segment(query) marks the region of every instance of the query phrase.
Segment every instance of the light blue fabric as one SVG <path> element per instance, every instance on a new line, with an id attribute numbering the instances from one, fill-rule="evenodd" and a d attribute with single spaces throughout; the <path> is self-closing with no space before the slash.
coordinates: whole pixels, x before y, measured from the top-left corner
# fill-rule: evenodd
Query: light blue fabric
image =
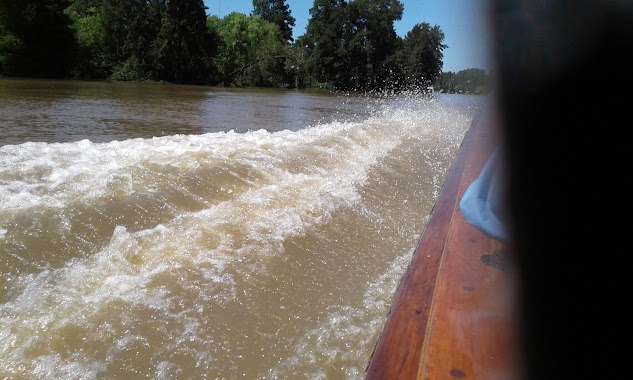
<path id="1" fill-rule="evenodd" d="M 502 242 L 507 242 L 507 232 L 503 220 L 503 215 L 504 205 L 502 201 L 502 190 L 500 186 L 501 176 L 501 161 L 499 147 L 491 155 L 478 177 L 466 190 L 459 204 L 460 209 L 467 222 L 488 236 Z"/>

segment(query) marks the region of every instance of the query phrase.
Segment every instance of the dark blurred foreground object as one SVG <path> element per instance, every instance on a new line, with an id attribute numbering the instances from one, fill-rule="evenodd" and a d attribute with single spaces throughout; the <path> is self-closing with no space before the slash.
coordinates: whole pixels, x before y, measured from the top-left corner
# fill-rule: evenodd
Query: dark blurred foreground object
<path id="1" fill-rule="evenodd" d="M 627 190 L 630 158 L 623 155 L 630 151 L 631 99 L 633 67 L 630 54 L 633 49 L 633 2 L 608 0 L 584 1 L 526 1 L 492 0 L 492 25 L 496 63 L 496 94 L 507 157 L 511 240 L 520 274 L 520 292 L 525 379 L 608 378 L 631 378 L 626 357 L 629 327 L 633 322 L 628 316 L 630 295 L 626 281 L 632 272 L 628 256 L 632 250 L 627 229 L 630 210 Z"/>

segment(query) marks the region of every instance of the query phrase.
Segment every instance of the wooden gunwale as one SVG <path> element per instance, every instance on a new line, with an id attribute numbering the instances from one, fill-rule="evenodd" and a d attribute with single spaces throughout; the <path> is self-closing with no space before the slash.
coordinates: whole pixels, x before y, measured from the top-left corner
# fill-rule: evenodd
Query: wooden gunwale
<path id="1" fill-rule="evenodd" d="M 420 238 L 408 269 L 401 281 L 382 332 L 366 370 L 366 380 L 387 379 L 446 379 L 457 378 L 480 379 L 518 379 L 516 325 L 513 315 L 515 295 L 514 274 L 511 268 L 495 265 L 496 261 L 484 260 L 497 257 L 497 253 L 504 248 L 502 244 L 486 236 L 467 223 L 459 210 L 459 201 L 465 190 L 477 177 L 498 141 L 498 134 L 489 117 L 478 117 L 472 123 L 464 138 L 433 209 L 428 223 Z"/>

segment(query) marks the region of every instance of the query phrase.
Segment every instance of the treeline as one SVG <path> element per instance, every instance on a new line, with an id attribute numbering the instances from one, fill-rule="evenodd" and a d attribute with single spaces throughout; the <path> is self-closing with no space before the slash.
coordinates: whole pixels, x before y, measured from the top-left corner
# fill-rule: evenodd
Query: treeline
<path id="1" fill-rule="evenodd" d="M 472 68 L 453 73 L 455 72 L 443 72 L 434 80 L 434 88 L 438 91 L 449 93 L 484 94 L 486 94 L 490 91 L 490 86 L 488 74 L 482 69 Z"/>
<path id="2" fill-rule="evenodd" d="M 144 81 L 162 81 L 174 83 L 217 85 L 302 88 L 315 87 L 360 91 L 385 90 L 425 89 L 432 85 L 440 92 L 475 92 L 484 87 L 468 87 L 468 83 L 486 76 L 482 70 L 453 73 L 441 73 L 445 36 L 440 27 L 422 23 L 417 24 L 402 38 L 395 33 L 394 22 L 401 19 L 404 9 L 400 0 L 314 0 L 305 34 L 294 40 L 291 32 L 296 22 L 285 0 L 254 0 L 251 14 L 232 13 L 222 18 L 207 15 L 203 0 L 0 0 L 0 72 L 1 76 Z"/>

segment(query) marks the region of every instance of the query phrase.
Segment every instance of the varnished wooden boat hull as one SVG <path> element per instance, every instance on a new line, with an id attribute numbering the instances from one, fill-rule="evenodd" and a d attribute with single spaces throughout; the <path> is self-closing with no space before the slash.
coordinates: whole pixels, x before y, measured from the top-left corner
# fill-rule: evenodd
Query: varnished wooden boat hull
<path id="1" fill-rule="evenodd" d="M 516 298 L 515 275 L 506 256 L 498 254 L 504 249 L 503 244 L 486 236 L 467 223 L 459 210 L 459 201 L 465 190 L 477 177 L 498 140 L 497 133 L 489 119 L 483 117 L 474 121 L 466 135 L 432 212 L 431 217 L 421 237 L 409 267 L 400 284 L 389 315 L 366 372 L 366 380 L 387 379 L 447 379 L 456 378 L 479 379 L 519 379 L 517 322 L 514 314 Z"/>

